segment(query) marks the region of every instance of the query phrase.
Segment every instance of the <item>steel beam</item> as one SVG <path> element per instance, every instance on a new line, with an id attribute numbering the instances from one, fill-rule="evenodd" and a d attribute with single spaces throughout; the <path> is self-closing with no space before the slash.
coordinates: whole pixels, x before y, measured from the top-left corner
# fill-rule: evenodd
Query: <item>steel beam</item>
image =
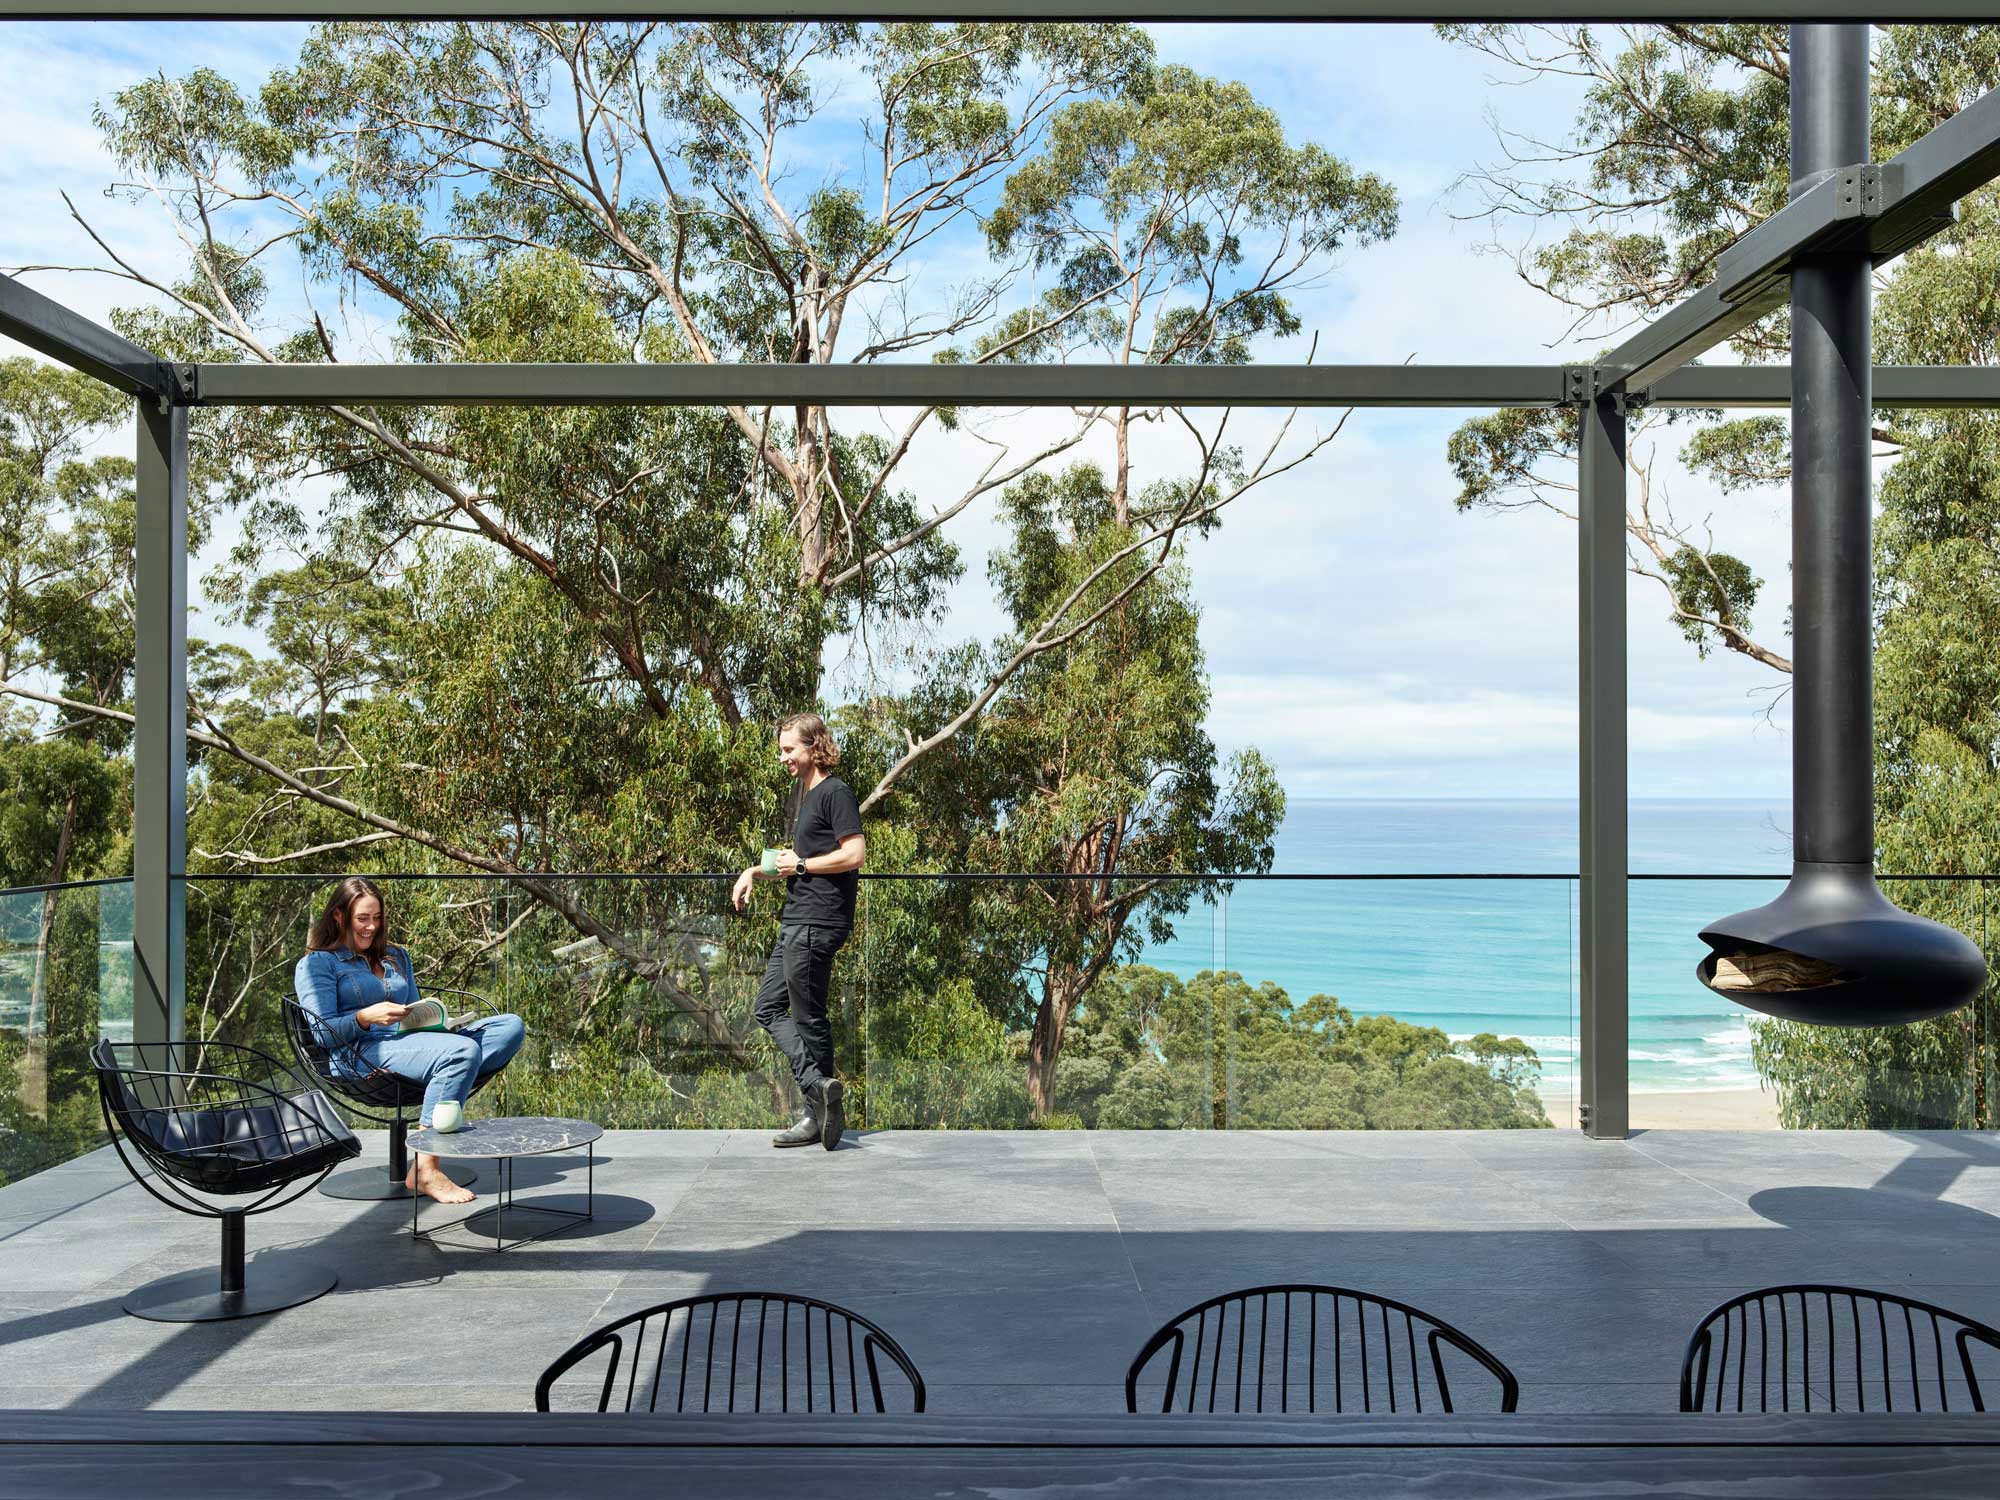
<path id="1" fill-rule="evenodd" d="M 1612 383 L 1627 390 L 1642 390 L 1785 304 L 1790 295 L 1789 272 L 1800 256 L 1865 237 L 1869 221 L 1880 214 L 1885 196 L 1880 168 L 1858 163 L 1827 178 L 1752 229 L 1717 259 L 1714 280 L 1607 352 L 1598 363 Z"/>
<path id="2" fill-rule="evenodd" d="M 197 367 L 193 399 L 201 405 L 552 405 L 947 406 L 1448 407 L 1552 406 L 1570 399 L 1559 366 L 1267 365 L 1242 366 L 845 364 L 226 364 Z"/>
<path id="3" fill-rule="evenodd" d="M 227 19 L 573 19 L 577 18 L 861 20 L 1250 21 L 1345 21 L 1429 23 L 1435 21 L 1788 21 L 1806 17 L 1837 20 L 1879 20 L 1882 12 L 1859 0 L 1739 0 L 1725 7 L 1716 0 L 1402 0 L 1253 0 L 1241 6 L 1222 0 L 811 0 L 692 0 L 684 5 L 665 0 L 367 0 L 337 11 L 328 0 L 0 0 L 0 18 L 182 20 Z M 1916 10 L 1896 13 L 1897 21 L 1970 22 L 1991 20 L 1991 0 L 1918 0 Z"/>
<path id="4" fill-rule="evenodd" d="M 1623 1139 L 1629 1131 L 1628 962 L 1626 415 L 1622 397 L 1602 394 L 1582 407 L 1579 452 L 1579 943 L 1579 1082 L 1582 1129 L 1596 1139 Z"/>
<path id="5" fill-rule="evenodd" d="M 1788 365 L 1738 366 L 1694 366 L 1683 366 L 1642 392 L 1649 405 L 1683 408 L 1789 408 L 1792 400 L 1792 371 Z M 1877 366 L 1872 371 L 1873 405 L 1877 408 L 2000 408 L 2000 367 L 1927 367 Z"/>
<path id="6" fill-rule="evenodd" d="M 2000 89 L 1990 90 L 1882 165 L 1886 185 L 1892 196 L 1882 214 L 1878 234 L 1892 238 L 1898 233 L 1921 235 L 1926 217 L 2000 175 Z"/>
<path id="7" fill-rule="evenodd" d="M 1603 356 L 1598 363 L 1614 384 L 1629 390 L 1644 389 L 1786 302 L 1791 273 L 1800 260 L 1818 255 L 1865 253 L 1878 265 L 1950 225 L 1955 201 L 2000 173 L 2000 91 L 1991 91 L 1884 164 L 1859 162 L 1815 169 L 1812 178 L 1794 184 L 1792 201 L 1741 238 L 1718 258 L 1713 281 Z"/>
<path id="8" fill-rule="evenodd" d="M 135 573 L 134 916 L 134 1040 L 177 1041 L 184 1035 L 186 790 L 187 761 L 186 694 L 188 582 L 188 409 L 179 405 L 163 412 L 152 400 L 138 401 Z"/>
<path id="9" fill-rule="evenodd" d="M 0 333 L 31 349 L 92 376 L 128 394 L 147 396 L 155 400 L 172 399 L 178 392 L 176 371 L 158 356 L 87 319 L 12 277 L 0 277 Z"/>
<path id="10" fill-rule="evenodd" d="M 1551 406 L 1579 399 L 1564 375 L 1583 366 L 1249 366 L 1167 371 L 1172 381 L 1139 372 L 1160 368 L 1095 365 L 980 367 L 913 365 L 691 365 L 199 366 L 189 383 L 198 405 L 522 404 L 531 405 L 654 404 L 999 405 L 1130 404 L 1441 407 Z M 1676 370 L 1643 390 L 1648 404 L 1684 408 L 1786 408 L 1791 403 L 1791 371 L 1788 365 L 1726 366 L 1690 365 Z M 1886 408 L 2000 408 L 2000 367 L 1879 367 L 1873 372 L 1875 405 Z M 1178 384 L 1182 400 L 1163 394 Z"/>

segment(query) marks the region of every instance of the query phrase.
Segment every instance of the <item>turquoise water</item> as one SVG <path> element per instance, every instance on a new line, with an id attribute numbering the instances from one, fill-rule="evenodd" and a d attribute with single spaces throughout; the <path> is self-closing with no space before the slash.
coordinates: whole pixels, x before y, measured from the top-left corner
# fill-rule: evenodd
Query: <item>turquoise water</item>
<path id="1" fill-rule="evenodd" d="M 1543 1059 L 1543 1091 L 1553 1096 L 1573 1088 L 1576 1057 L 1576 881 L 1243 881 L 1220 904 L 1192 906 L 1169 943 L 1149 947 L 1141 960 L 1186 977 L 1208 967 L 1236 970 L 1252 982 L 1275 981 L 1296 1000 L 1328 993 L 1357 1013 L 1387 1013 L 1461 1038 L 1484 1030 L 1527 1040 Z M 1573 801 L 1389 801 L 1293 799 L 1276 843 L 1275 874 L 1560 873 L 1577 868 L 1577 810 Z M 1692 972 L 1706 949 L 1695 935 L 1709 920 L 1771 900 L 1783 881 L 1736 879 L 1698 882 L 1634 882 L 1630 888 L 1631 1081 L 1634 1091 L 1754 1087 L 1748 1014 L 1704 989 Z M 1790 870 L 1789 805 L 1760 800 L 1658 801 L 1631 804 L 1629 834 L 1633 873 L 1771 874 Z"/>

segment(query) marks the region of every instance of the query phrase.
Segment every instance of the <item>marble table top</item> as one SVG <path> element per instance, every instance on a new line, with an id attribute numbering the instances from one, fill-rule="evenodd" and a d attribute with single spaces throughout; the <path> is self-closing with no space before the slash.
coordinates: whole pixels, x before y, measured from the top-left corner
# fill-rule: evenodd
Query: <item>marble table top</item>
<path id="1" fill-rule="evenodd" d="M 497 1158 L 533 1155 L 578 1148 L 600 1139 L 604 1128 L 583 1119 L 542 1117 L 502 1118 L 479 1119 L 458 1132 L 444 1134 L 428 1129 L 410 1130 L 407 1139 L 410 1149 L 446 1157 L 475 1158 Z"/>

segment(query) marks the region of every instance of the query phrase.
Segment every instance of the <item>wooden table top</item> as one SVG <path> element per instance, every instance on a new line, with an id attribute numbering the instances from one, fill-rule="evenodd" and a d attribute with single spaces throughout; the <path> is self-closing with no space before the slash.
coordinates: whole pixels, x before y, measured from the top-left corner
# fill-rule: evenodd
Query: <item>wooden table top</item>
<path id="1" fill-rule="evenodd" d="M 1571 1415 L 1347 1417 L 653 1415 L 0 1411 L 0 1496 L 239 1500 L 268 1496 L 408 1497 L 571 1496 L 600 1500 L 814 1495 L 829 1500 L 886 1500 L 890 1497 L 1220 1497 L 1407 1497 L 1798 1496 L 1805 1500 L 1884 1495 L 1991 1500 L 2000 1493 L 2000 1418 L 1976 1414 Z"/>

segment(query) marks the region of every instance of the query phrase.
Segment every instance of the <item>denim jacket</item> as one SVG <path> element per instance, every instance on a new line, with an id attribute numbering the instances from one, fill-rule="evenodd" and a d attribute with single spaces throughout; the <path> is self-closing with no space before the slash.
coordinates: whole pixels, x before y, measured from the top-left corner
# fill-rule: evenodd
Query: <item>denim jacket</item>
<path id="1" fill-rule="evenodd" d="M 303 1007 L 317 1015 L 327 1036 L 337 1048 L 360 1042 L 363 1046 L 395 1034 L 391 1028 L 363 1028 L 355 1019 L 355 1012 L 385 1000 L 406 1006 L 420 997 L 407 952 L 396 945 L 388 945 L 384 976 L 376 977 L 365 956 L 349 951 L 314 950 L 305 954 L 295 969 L 295 991 Z"/>

